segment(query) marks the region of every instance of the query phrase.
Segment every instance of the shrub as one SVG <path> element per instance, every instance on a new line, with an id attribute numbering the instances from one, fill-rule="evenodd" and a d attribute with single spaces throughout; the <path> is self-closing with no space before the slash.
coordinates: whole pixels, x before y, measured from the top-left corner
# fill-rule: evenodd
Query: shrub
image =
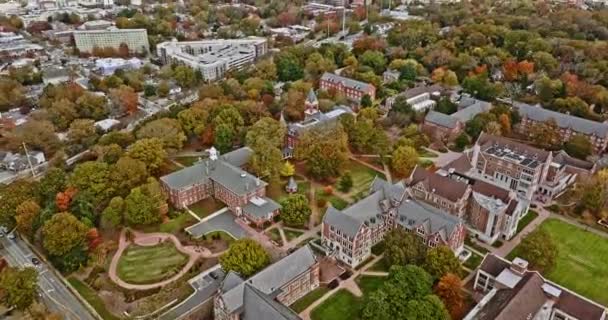
<path id="1" fill-rule="evenodd" d="M 328 185 L 324 187 L 323 191 L 325 195 L 329 196 L 333 194 L 333 187 Z"/>
<path id="2" fill-rule="evenodd" d="M 339 285 L 339 281 L 336 279 L 332 280 L 328 285 L 329 290 L 330 289 L 334 289 L 338 287 Z"/>
<path id="3" fill-rule="evenodd" d="M 269 221 L 265 221 L 262 226 L 263 226 L 263 229 L 265 229 L 271 226 L 272 223 Z"/>
<path id="4" fill-rule="evenodd" d="M 327 203 L 327 200 L 323 198 L 318 198 L 316 202 L 318 207 L 321 208 L 322 208 L 326 207 Z"/>
<path id="5" fill-rule="evenodd" d="M 346 270 L 346 271 L 342 273 L 339 277 L 340 279 L 345 280 L 349 279 L 352 275 L 352 272 L 348 270 Z"/>
<path id="6" fill-rule="evenodd" d="M 281 216 L 279 215 L 277 215 L 273 217 L 273 221 L 276 223 L 280 222 L 281 220 Z"/>

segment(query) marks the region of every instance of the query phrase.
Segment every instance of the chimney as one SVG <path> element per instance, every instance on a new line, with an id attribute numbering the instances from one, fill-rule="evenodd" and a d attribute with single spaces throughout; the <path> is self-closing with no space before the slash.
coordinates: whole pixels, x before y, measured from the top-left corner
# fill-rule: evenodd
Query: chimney
<path id="1" fill-rule="evenodd" d="M 528 263 L 526 260 L 516 257 L 511 264 L 510 268 L 513 272 L 517 274 L 522 275 L 527 271 Z"/>

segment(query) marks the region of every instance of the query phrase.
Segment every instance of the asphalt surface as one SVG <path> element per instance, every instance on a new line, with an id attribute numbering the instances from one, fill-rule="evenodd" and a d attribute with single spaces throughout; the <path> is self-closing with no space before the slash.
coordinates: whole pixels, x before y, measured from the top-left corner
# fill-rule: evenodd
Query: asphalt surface
<path id="1" fill-rule="evenodd" d="M 241 239 L 248 236 L 247 232 L 236 222 L 234 217 L 229 210 L 225 210 L 221 214 L 217 215 L 186 228 L 186 232 L 193 236 L 195 238 L 199 238 L 208 233 L 215 231 L 223 231 L 228 233 L 237 239 Z"/>
<path id="2" fill-rule="evenodd" d="M 38 272 L 38 279 L 39 293 L 46 305 L 54 312 L 61 314 L 65 319 L 82 320 L 95 320 L 96 318 L 91 315 L 86 307 L 72 293 L 55 273 L 42 261 L 36 268 Z M 33 266 L 31 260 L 35 255 L 24 241 L 17 238 L 10 240 L 5 236 L 0 238 L 0 242 L 4 247 L 0 252 L 11 266 L 20 267 Z"/>

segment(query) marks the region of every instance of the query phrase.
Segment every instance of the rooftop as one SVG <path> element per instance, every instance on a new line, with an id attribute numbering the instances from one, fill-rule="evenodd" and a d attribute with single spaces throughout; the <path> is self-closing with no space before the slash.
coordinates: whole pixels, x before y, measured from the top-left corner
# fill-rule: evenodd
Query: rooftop
<path id="1" fill-rule="evenodd" d="M 594 121 L 546 109 L 542 108 L 540 105 L 535 106 L 523 103 L 514 102 L 514 106 L 523 118 L 528 118 L 534 121 L 542 122 L 550 120 L 554 120 L 560 128 L 569 128 L 574 131 L 590 135 L 595 135 L 601 137 L 606 137 L 608 134 L 608 124 Z"/>

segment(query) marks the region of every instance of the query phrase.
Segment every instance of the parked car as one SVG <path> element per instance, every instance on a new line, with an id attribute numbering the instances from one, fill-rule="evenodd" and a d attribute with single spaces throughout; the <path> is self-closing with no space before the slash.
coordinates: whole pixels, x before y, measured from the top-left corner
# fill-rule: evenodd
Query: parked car
<path id="1" fill-rule="evenodd" d="M 40 265 L 41 261 L 36 257 L 32 257 L 34 258 L 31 258 L 31 261 L 34 266 L 36 266 Z"/>

